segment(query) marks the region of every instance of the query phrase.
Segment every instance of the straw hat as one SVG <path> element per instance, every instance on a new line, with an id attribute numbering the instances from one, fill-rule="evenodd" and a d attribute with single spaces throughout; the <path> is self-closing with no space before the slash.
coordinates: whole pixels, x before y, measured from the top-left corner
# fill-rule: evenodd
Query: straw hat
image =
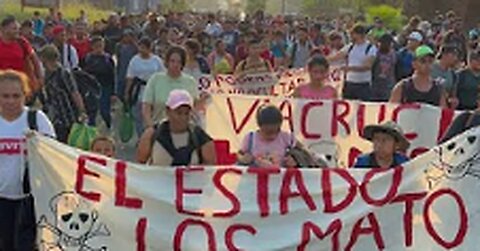
<path id="1" fill-rule="evenodd" d="M 406 138 L 405 137 L 402 128 L 396 123 L 392 121 L 389 121 L 379 125 L 370 125 L 365 127 L 363 133 L 363 138 L 368 139 L 366 140 L 372 141 L 374 133 L 380 132 L 385 133 L 390 135 L 398 142 L 400 150 L 405 150 L 409 148 L 410 144 Z"/>

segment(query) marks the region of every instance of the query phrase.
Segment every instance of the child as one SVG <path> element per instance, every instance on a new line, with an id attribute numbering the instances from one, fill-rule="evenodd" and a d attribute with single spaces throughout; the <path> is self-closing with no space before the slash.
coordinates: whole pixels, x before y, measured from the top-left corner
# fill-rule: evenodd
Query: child
<path id="1" fill-rule="evenodd" d="M 338 97 L 337 90 L 333 87 L 329 85 L 326 85 L 326 83 L 329 79 L 329 64 L 327 60 L 323 57 L 318 57 L 318 56 L 310 59 L 307 65 L 307 69 L 310 77 L 310 83 L 305 85 L 301 85 L 294 90 L 293 97 L 297 98 L 314 99 L 335 99 Z"/>
<path id="2" fill-rule="evenodd" d="M 272 105 L 269 106 L 261 107 L 257 114 L 257 123 L 259 130 L 247 134 L 243 141 L 241 149 L 238 155 L 238 163 L 246 165 L 250 165 L 258 167 L 276 167 L 280 166 L 289 167 L 295 167 L 297 162 L 291 157 L 286 157 L 289 148 L 297 145 L 297 142 L 294 136 L 290 133 L 281 131 L 281 127 L 283 120 L 283 116 L 278 108 Z"/>
<path id="3" fill-rule="evenodd" d="M 91 146 L 90 151 L 110 158 L 114 158 L 115 156 L 115 145 L 114 140 L 108 137 L 103 136 L 99 136 L 94 139 Z"/>
<path id="4" fill-rule="evenodd" d="M 394 122 L 390 121 L 379 125 L 370 125 L 365 127 L 363 135 L 363 138 L 372 142 L 373 146 L 373 152 L 359 156 L 354 164 L 354 168 L 375 168 L 380 167 L 385 168 L 396 167 L 410 160 L 401 152 L 406 152 L 410 145 L 408 141 L 405 137 L 402 128 Z"/>

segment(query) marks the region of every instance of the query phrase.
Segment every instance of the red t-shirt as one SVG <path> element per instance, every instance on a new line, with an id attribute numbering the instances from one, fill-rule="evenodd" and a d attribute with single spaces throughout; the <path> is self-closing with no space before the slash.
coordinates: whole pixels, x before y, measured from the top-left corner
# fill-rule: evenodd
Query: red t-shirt
<path id="1" fill-rule="evenodd" d="M 263 51 L 260 55 L 261 58 L 267 61 L 269 61 L 272 66 L 275 67 L 274 62 L 274 57 L 270 50 L 266 49 L 268 50 Z"/>
<path id="2" fill-rule="evenodd" d="M 90 43 L 88 38 L 87 38 L 83 40 L 72 39 L 71 38 L 70 43 L 77 51 L 77 55 L 78 53 L 79 60 L 83 60 L 90 51 Z"/>
<path id="3" fill-rule="evenodd" d="M 25 59 L 34 53 L 34 51 L 30 43 L 23 37 L 19 39 L 20 41 L 7 42 L 0 38 L 0 70 L 4 70 L 11 69 L 23 72 L 25 72 Z"/>

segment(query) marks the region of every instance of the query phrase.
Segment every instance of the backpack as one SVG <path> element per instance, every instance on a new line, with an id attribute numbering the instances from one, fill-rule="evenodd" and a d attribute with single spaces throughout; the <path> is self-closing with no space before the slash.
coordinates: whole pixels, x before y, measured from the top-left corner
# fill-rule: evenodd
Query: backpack
<path id="1" fill-rule="evenodd" d="M 101 93 L 101 86 L 95 77 L 88 73 L 78 68 L 75 68 L 70 72 L 77 86 L 79 92 L 82 97 L 85 106 L 86 112 L 88 116 L 95 116 L 99 108 L 99 104 Z"/>
<path id="2" fill-rule="evenodd" d="M 203 130 L 197 126 L 189 126 L 188 131 L 189 134 L 188 145 L 177 149 L 174 145 L 171 135 L 169 127 L 169 122 L 164 122 L 153 127 L 155 131 L 153 136 L 151 145 L 157 142 L 167 151 L 172 158 L 171 166 L 186 166 L 190 165 L 192 153 L 195 151 L 197 155 L 200 164 L 204 163 L 203 162 L 203 156 L 201 150 L 201 146 L 199 140 L 199 130 Z"/>
<path id="3" fill-rule="evenodd" d="M 349 47 L 347 51 L 346 58 L 345 57 L 346 61 L 346 65 L 348 66 L 348 62 L 349 56 L 355 45 L 352 43 Z M 373 46 L 373 44 L 369 43 L 368 43 L 364 53 L 366 54 L 364 55 L 368 55 L 368 54 Z M 345 71 L 344 74 L 344 78 L 346 81 L 347 77 L 347 71 Z M 373 70 L 373 65 L 372 68 L 371 70 Z"/>
<path id="4" fill-rule="evenodd" d="M 210 70 L 211 71 L 207 61 L 206 62 L 205 58 L 198 56 L 196 59 L 199 66 L 200 70 L 203 74 L 210 74 Z"/>
<path id="5" fill-rule="evenodd" d="M 288 147 L 285 156 L 290 156 L 294 159 L 297 164 L 297 168 L 324 168 L 328 167 L 328 166 L 327 162 L 323 159 L 314 157 L 314 156 L 310 151 L 306 149 L 302 146 L 295 145 L 294 142 L 294 137 L 292 136 L 290 147 Z"/>
<path id="6" fill-rule="evenodd" d="M 298 41 L 297 41 L 293 43 L 292 50 L 291 60 L 290 67 L 293 67 L 293 63 L 294 64 L 297 51 L 298 45 Z M 307 41 L 307 46 L 310 51 L 311 49 L 311 45 L 310 41 Z"/>

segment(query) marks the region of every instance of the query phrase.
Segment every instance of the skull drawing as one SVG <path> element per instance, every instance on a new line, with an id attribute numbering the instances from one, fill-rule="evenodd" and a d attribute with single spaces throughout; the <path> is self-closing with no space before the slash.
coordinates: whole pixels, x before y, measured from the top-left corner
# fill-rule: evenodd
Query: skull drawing
<path id="1" fill-rule="evenodd" d="M 432 188 L 445 178 L 452 180 L 459 180 L 467 176 L 471 176 L 476 178 L 480 178 L 480 169 L 476 166 L 480 165 L 480 138 L 472 132 L 469 132 L 448 142 L 445 144 L 435 148 L 434 150 L 438 158 L 431 163 L 432 167 L 428 168 L 425 172 L 429 187 Z"/>
<path id="2" fill-rule="evenodd" d="M 330 168 L 340 167 L 341 163 L 339 163 L 340 148 L 338 144 L 334 141 L 326 140 L 322 140 L 320 141 L 309 145 L 308 148 L 317 158 L 322 159 L 325 161 Z"/>
<path id="3" fill-rule="evenodd" d="M 96 251 L 107 250 L 107 247 L 93 248 L 87 245 L 87 241 L 93 238 L 101 236 L 108 236 L 111 234 L 104 224 L 97 224 L 98 214 L 97 210 L 92 210 L 88 203 L 72 192 L 63 192 L 52 198 L 50 202 L 50 209 L 54 217 L 53 224 L 48 223 L 46 215 L 42 215 L 38 224 L 39 229 L 43 231 L 47 230 L 55 236 L 55 241 L 50 241 L 42 240 L 44 250 L 80 251 L 89 250 Z"/>

